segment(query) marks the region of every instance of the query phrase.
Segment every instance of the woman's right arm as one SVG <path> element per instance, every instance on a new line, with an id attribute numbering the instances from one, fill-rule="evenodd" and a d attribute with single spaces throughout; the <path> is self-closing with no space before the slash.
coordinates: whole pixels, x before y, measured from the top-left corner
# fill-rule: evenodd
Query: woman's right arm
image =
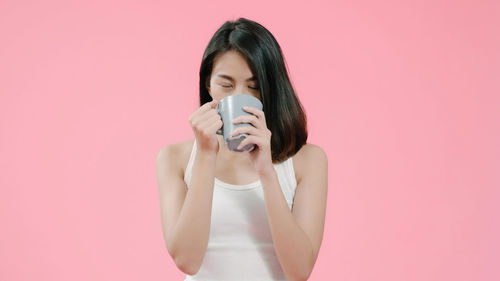
<path id="1" fill-rule="evenodd" d="M 172 146 L 166 146 L 157 156 L 157 170 L 159 189 L 162 226 L 164 237 L 168 251 L 178 268 L 185 273 L 191 275 L 195 274 L 201 265 L 207 248 L 210 228 L 214 180 L 215 174 L 215 153 L 197 153 L 194 160 L 191 180 L 189 189 L 187 189 L 182 174 L 182 170 L 179 166 L 179 152 Z"/>
<path id="2" fill-rule="evenodd" d="M 222 127 L 222 122 L 215 110 L 216 102 L 213 101 L 202 106 L 190 116 L 190 122 L 197 140 L 198 149 L 193 163 L 191 181 L 188 189 L 183 178 L 182 168 L 179 162 L 181 150 L 177 145 L 168 145 L 160 151 L 156 159 L 157 177 L 159 187 L 162 228 L 167 249 L 178 268 L 186 274 L 193 275 L 199 270 L 207 248 L 210 229 L 216 158 L 218 151 L 218 143 L 215 132 Z"/>

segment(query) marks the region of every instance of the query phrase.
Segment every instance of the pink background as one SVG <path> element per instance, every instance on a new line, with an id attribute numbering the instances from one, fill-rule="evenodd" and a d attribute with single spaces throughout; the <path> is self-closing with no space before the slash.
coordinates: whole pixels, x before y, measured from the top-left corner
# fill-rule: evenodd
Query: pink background
<path id="1" fill-rule="evenodd" d="M 184 274 L 176 268 L 165 248 L 161 227 L 154 157 L 164 145 L 193 137 L 187 118 L 198 107 L 198 74 L 202 53 L 213 33 L 224 21 L 242 16 L 260 22 L 273 33 L 283 49 L 292 80 L 309 118 L 309 142 L 321 146 L 329 156 L 329 190 L 325 234 L 320 254 L 310 280 L 500 280 L 498 265 L 500 258 L 500 6 L 498 1 L 334 1 L 309 1 L 305 4 L 267 1 L 236 2 L 230 1 L 104 1 L 0 1 L 0 280 L 182 280 Z"/>

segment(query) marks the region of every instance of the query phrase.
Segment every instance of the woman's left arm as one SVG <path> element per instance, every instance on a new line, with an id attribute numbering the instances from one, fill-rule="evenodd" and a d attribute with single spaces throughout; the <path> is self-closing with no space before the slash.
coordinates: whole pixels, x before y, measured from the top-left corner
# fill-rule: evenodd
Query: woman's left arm
<path id="1" fill-rule="evenodd" d="M 288 280 L 307 280 L 312 271 L 314 265 L 317 258 L 323 235 L 326 208 L 328 163 L 326 155 L 320 147 L 312 144 L 305 144 L 296 154 L 295 159 L 300 158 L 300 175 L 298 176 L 292 211 L 289 208 L 280 186 L 276 172 L 272 165 L 271 144 L 271 131 L 267 128 L 264 111 L 251 107 L 242 107 L 246 111 L 252 113 L 252 116 L 244 115 L 235 118 L 232 122 L 236 124 L 245 122 L 254 125 L 239 127 L 231 132 L 232 136 L 242 133 L 250 134 L 239 144 L 239 150 L 251 142 L 256 145 L 248 154 L 258 172 L 263 189 L 267 213 L 274 245 L 279 261 Z"/>
<path id="2" fill-rule="evenodd" d="M 308 144 L 303 147 L 302 166 L 301 176 L 297 183 L 292 210 L 291 212 L 284 197 L 275 169 L 269 169 L 260 175 L 261 182 L 263 186 L 266 207 L 275 249 L 280 263 L 288 280 L 308 280 L 317 258 L 322 240 L 324 227 L 326 208 L 328 176 L 328 163 L 327 156 L 319 146 Z"/>

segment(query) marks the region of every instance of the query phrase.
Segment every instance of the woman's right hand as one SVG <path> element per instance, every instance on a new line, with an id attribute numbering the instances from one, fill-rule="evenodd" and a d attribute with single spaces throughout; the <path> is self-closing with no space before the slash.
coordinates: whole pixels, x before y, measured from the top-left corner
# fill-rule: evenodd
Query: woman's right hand
<path id="1" fill-rule="evenodd" d="M 216 132 L 217 130 L 222 128 L 223 123 L 221 118 L 217 111 L 218 104 L 219 100 L 213 100 L 204 104 L 191 114 L 189 118 L 189 122 L 191 126 L 195 136 L 197 144 L 197 149 L 204 152 L 213 152 L 218 153 L 219 149 L 219 145 Z"/>

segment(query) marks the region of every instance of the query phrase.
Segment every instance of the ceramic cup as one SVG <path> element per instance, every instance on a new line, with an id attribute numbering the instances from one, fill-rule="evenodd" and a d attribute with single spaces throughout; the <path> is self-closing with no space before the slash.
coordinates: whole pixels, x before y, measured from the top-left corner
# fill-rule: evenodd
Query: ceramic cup
<path id="1" fill-rule="evenodd" d="M 237 149 L 238 145 L 249 135 L 245 133 L 234 136 L 229 136 L 236 128 L 244 126 L 254 126 L 250 123 L 243 123 L 233 124 L 232 120 L 241 115 L 254 115 L 243 110 L 243 106 L 254 107 L 262 111 L 263 106 L 260 100 L 257 98 L 247 94 L 232 94 L 234 95 L 227 96 L 219 101 L 217 112 L 221 117 L 223 124 L 222 128 L 217 131 L 217 134 L 223 135 L 225 143 L 230 150 L 240 152 L 249 150 L 256 144 L 248 144 L 240 150 Z"/>

